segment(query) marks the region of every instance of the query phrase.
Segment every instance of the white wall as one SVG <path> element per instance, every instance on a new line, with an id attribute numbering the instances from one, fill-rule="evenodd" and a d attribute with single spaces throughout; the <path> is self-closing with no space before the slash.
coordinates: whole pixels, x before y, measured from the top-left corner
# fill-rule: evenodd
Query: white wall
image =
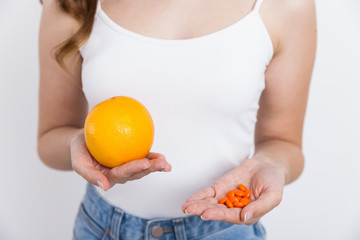
<path id="1" fill-rule="evenodd" d="M 310 95 L 305 127 L 304 150 L 307 159 L 305 171 L 298 181 L 286 187 L 283 200 L 280 206 L 263 218 L 263 223 L 267 228 L 269 240 L 301 240 L 305 239 L 350 240 L 360 240 L 360 231 L 358 227 L 360 220 L 360 195 L 359 191 L 360 171 L 360 72 L 360 0 L 317 0 L 319 35 L 317 60 Z M 54 171 L 44 166 L 39 160 L 36 153 L 37 95 L 38 81 L 37 38 L 41 7 L 36 0 L 24 0 L 10 1 L 0 0 L 0 152 L 1 156 L 0 179 L 1 186 L 0 201 L 0 239 L 70 239 L 74 218 L 84 190 L 84 182 L 80 177 L 71 172 Z"/>
<path id="2" fill-rule="evenodd" d="M 0 240 L 45 239 L 52 239 L 56 240 L 71 239 L 71 233 L 75 215 L 82 195 L 84 191 L 83 182 L 78 176 L 71 172 L 54 171 L 44 166 L 37 157 L 36 147 L 38 71 L 37 48 L 38 29 L 41 8 L 38 0 L 26 0 L 8 1 L 0 0 L 0 146 L 1 161 L 0 174 Z"/>

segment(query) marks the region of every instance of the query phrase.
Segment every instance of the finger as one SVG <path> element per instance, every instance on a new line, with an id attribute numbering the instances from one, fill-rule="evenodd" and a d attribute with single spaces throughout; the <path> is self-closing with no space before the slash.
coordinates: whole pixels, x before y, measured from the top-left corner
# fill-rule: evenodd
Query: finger
<path id="1" fill-rule="evenodd" d="M 146 156 L 146 158 L 151 159 L 149 160 L 154 159 L 166 159 L 164 155 L 160 153 L 153 152 L 149 152 Z"/>
<path id="2" fill-rule="evenodd" d="M 149 152 L 149 154 L 145 157 L 148 158 L 150 160 L 151 166 L 150 171 L 164 171 L 168 172 L 171 171 L 171 165 L 167 162 L 166 157 L 162 154 L 161 153 Z"/>
<path id="3" fill-rule="evenodd" d="M 166 172 L 171 171 L 171 167 L 170 163 L 167 162 L 165 158 L 155 158 L 157 159 L 153 159 L 149 160 L 149 161 L 151 165 L 149 169 L 146 170 L 150 172 L 160 171 L 164 171 Z"/>
<path id="4" fill-rule="evenodd" d="M 244 224 L 247 225 L 253 225 L 254 224 L 261 219 L 262 216 L 260 217 L 251 218 L 250 220 L 246 221 L 246 223 L 241 222 Z"/>
<path id="5" fill-rule="evenodd" d="M 211 208 L 205 209 L 202 213 L 201 215 L 204 220 L 222 221 L 234 224 L 242 224 L 240 217 L 242 210 L 241 208 L 228 208 L 224 205 L 223 204 L 219 204 L 219 206 Z"/>
<path id="6" fill-rule="evenodd" d="M 282 197 L 282 190 L 280 190 L 266 189 L 266 190 L 262 192 L 258 199 L 255 200 L 245 207 L 241 213 L 241 220 L 246 224 L 250 224 L 248 225 L 255 223 L 254 219 L 258 219 L 260 218 L 267 213 L 280 204 Z"/>
<path id="7" fill-rule="evenodd" d="M 230 190 L 234 189 L 235 188 L 234 186 L 232 187 L 227 183 L 222 180 L 217 180 L 212 186 L 212 187 L 214 190 L 214 194 L 215 196 L 218 200 L 226 196 L 226 193 Z"/>
<path id="8" fill-rule="evenodd" d="M 216 199 L 214 198 L 208 198 L 210 199 L 200 200 L 185 203 L 182 207 L 182 211 L 187 214 L 202 215 L 202 214 L 206 209 L 220 207 L 224 207 L 226 206 L 222 204 L 218 204 Z"/>
<path id="9" fill-rule="evenodd" d="M 154 159 L 150 160 L 146 159 L 148 158 L 131 161 L 120 166 L 114 168 L 110 170 L 109 175 L 109 179 L 110 177 L 112 183 L 125 183 L 130 180 L 135 180 L 147 175 L 152 172 L 157 171 L 163 171 L 167 172 L 171 171 L 171 166 L 164 158 L 159 155 L 156 155 L 160 157 L 159 159 Z M 156 157 L 153 155 L 149 157 Z"/>
<path id="10" fill-rule="evenodd" d="M 140 172 L 135 173 L 127 178 L 129 179 L 127 180 L 134 180 L 139 179 L 153 172 L 159 171 L 164 172 L 170 172 L 171 170 L 171 165 L 164 160 L 162 159 L 154 159 L 149 161 L 151 165 L 150 168 L 144 170 Z"/>
<path id="11" fill-rule="evenodd" d="M 97 169 L 94 164 L 94 160 L 88 151 L 84 143 L 80 140 L 71 145 L 70 151 L 71 149 L 71 161 L 73 170 L 83 177 L 86 181 L 103 189 L 106 191 L 110 188 L 110 184 L 108 180 L 104 174 Z"/>
<path id="12" fill-rule="evenodd" d="M 200 200 L 208 198 L 214 198 L 215 196 L 215 189 L 212 187 L 208 187 L 196 193 L 189 198 L 186 202 L 188 202 L 196 200 Z"/>
<path id="13" fill-rule="evenodd" d="M 110 188 L 110 184 L 108 179 L 107 178 L 103 173 L 96 169 L 94 165 L 91 164 L 92 159 L 80 159 L 83 158 L 88 158 L 85 156 L 81 157 L 77 156 L 77 161 L 73 161 L 73 165 L 72 166 L 75 172 L 76 172 L 80 175 L 87 181 L 92 184 L 101 188 L 106 191 Z"/>
<path id="14" fill-rule="evenodd" d="M 140 159 L 131 161 L 119 166 L 112 168 L 109 172 L 109 177 L 111 182 L 122 183 L 126 182 L 126 179 L 130 177 L 130 176 L 134 174 L 142 171 L 151 167 L 151 165 L 148 159 L 146 158 L 144 159 Z"/>

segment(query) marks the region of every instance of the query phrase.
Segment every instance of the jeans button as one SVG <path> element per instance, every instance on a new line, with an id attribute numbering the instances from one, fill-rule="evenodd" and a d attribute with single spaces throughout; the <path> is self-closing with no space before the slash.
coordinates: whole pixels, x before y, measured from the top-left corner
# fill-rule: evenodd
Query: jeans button
<path id="1" fill-rule="evenodd" d="M 151 235 L 156 238 L 160 238 L 164 233 L 164 231 L 163 227 L 159 226 L 154 226 L 151 231 Z"/>

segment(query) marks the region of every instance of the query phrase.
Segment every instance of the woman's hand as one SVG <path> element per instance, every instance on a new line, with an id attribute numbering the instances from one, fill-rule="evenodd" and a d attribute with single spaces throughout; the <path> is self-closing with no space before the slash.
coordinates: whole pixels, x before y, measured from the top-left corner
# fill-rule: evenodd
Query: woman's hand
<path id="1" fill-rule="evenodd" d="M 285 183 L 285 172 L 279 167 L 274 164 L 261 161 L 254 159 L 248 159 L 239 166 L 228 173 L 215 182 L 212 186 L 201 191 L 190 197 L 182 207 L 183 212 L 190 214 L 200 215 L 205 220 L 225 221 L 231 223 L 252 225 L 264 215 L 278 205 L 282 198 L 282 194 Z M 219 200 L 226 196 L 227 192 L 236 188 L 241 182 L 251 190 L 252 194 L 250 198 L 252 202 L 243 208 L 228 208 L 223 204 L 218 204 Z"/>
<path id="2" fill-rule="evenodd" d="M 139 179 L 147 175 L 152 172 L 158 171 L 171 172 L 171 165 L 168 163 L 163 155 L 159 153 L 155 153 L 151 152 L 143 159 L 134 160 L 117 167 L 111 168 L 105 167 L 96 161 L 89 152 L 86 146 L 83 132 L 81 130 L 71 141 L 70 146 L 72 169 L 89 182 L 100 187 L 106 191 L 114 185 L 118 183 L 122 184 L 132 180 Z"/>

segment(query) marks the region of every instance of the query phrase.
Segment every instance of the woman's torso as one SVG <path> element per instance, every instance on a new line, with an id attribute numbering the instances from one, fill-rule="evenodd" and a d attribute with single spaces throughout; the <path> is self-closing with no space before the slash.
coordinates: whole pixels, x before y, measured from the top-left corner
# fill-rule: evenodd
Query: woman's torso
<path id="1" fill-rule="evenodd" d="M 83 57 L 82 83 L 84 92 L 91 108 L 104 99 L 118 95 L 131 96 L 143 103 L 151 113 L 155 126 L 155 134 L 154 143 L 151 151 L 163 153 L 174 169 L 169 173 L 154 173 L 142 179 L 115 186 L 107 192 L 100 192 L 106 200 L 132 214 L 146 218 L 182 216 L 181 205 L 194 193 L 210 185 L 220 177 L 250 156 L 253 144 L 253 137 L 259 98 L 265 86 L 264 72 L 273 54 L 272 41 L 258 11 L 262 1 L 258 0 L 253 11 L 254 1 L 235 1 L 226 3 L 217 1 L 184 3 L 180 1 L 145 2 L 135 1 L 104 1 L 97 13 L 92 34 L 86 44 L 80 49 Z"/>

